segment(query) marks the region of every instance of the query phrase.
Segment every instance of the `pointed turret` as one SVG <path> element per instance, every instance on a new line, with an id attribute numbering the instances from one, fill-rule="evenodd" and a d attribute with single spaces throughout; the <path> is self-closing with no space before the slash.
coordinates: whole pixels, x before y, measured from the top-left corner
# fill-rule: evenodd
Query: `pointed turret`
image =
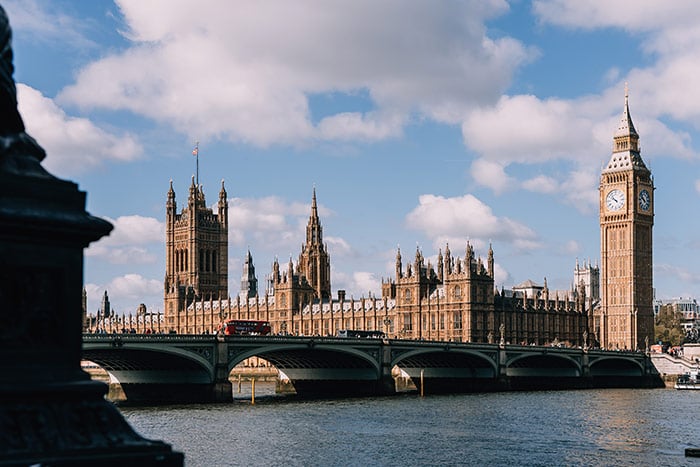
<path id="1" fill-rule="evenodd" d="M 102 298 L 100 312 L 101 310 L 101 316 L 104 318 L 109 318 L 111 315 L 111 307 L 107 291 L 105 290 Z"/>
<path id="2" fill-rule="evenodd" d="M 396 258 L 395 267 L 396 275 L 395 279 L 397 280 L 401 278 L 403 274 L 402 273 L 402 259 L 400 251 L 400 247 L 397 247 L 397 251 Z"/>
<path id="3" fill-rule="evenodd" d="M 489 275 L 493 280 L 494 276 L 494 254 L 491 243 L 489 243 L 488 258 L 487 260 L 488 264 L 488 273 Z"/>
<path id="4" fill-rule="evenodd" d="M 306 230 L 306 241 L 302 248 L 297 267 L 300 276 L 305 276 L 308 282 L 314 290 L 316 298 L 323 299 L 331 298 L 330 265 L 330 257 L 323 243 L 322 236 L 322 228 L 319 217 L 317 204 L 316 191 L 314 186 L 312 194 L 311 212 Z"/>
<path id="5" fill-rule="evenodd" d="M 649 172 L 640 155 L 639 136 L 634 126 L 629 110 L 629 99 L 627 85 L 625 85 L 625 101 L 622 115 L 617 129 L 614 135 L 613 149 L 612 156 L 607 166 L 602 172 L 605 173 L 629 170 L 640 170 L 645 172 Z"/>
<path id="6" fill-rule="evenodd" d="M 244 299 L 257 297 L 258 290 L 257 279 L 250 249 L 248 249 L 244 260 L 243 271 L 241 281 L 241 287 L 240 296 Z"/>
<path id="7" fill-rule="evenodd" d="M 228 226 L 228 207 L 227 194 L 224 183 L 224 181 L 222 178 L 221 184 L 221 188 L 219 194 L 218 209 L 218 213 L 220 220 L 221 224 Z"/>

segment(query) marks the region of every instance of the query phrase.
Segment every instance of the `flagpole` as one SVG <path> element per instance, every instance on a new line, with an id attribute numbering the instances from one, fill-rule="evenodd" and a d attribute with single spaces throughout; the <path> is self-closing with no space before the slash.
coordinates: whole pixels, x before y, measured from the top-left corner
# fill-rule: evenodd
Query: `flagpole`
<path id="1" fill-rule="evenodd" d="M 199 187 L 199 173 L 198 154 L 198 142 L 197 140 L 195 147 L 194 151 L 193 151 L 196 157 L 196 186 Z"/>

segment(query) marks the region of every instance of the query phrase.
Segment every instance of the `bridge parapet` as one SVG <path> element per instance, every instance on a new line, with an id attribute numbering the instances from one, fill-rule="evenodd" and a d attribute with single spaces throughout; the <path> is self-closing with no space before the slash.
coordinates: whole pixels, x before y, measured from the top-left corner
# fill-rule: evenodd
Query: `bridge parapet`
<path id="1" fill-rule="evenodd" d="M 395 392 L 391 371 L 397 366 L 418 383 L 420 377 L 431 392 L 458 392 L 519 389 L 654 386 L 653 379 L 656 374 L 647 355 L 637 352 L 616 352 L 567 348 L 416 340 L 285 336 L 232 336 L 159 334 L 151 335 L 126 334 L 100 335 L 83 335 L 84 357 L 102 366 L 133 389 L 144 389 L 149 385 L 155 390 L 165 390 L 167 382 L 170 393 L 183 395 L 182 391 L 175 391 L 177 385 L 198 385 L 199 399 L 231 400 L 231 388 L 228 378 L 233 367 L 253 355 L 268 360 L 289 378 L 299 394 L 331 395 L 336 394 L 383 394 Z"/>

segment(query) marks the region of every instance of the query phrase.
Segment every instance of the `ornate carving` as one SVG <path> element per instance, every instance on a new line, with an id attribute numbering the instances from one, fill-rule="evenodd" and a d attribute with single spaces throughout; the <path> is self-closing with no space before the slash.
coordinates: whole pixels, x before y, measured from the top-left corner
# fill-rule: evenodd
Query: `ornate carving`
<path id="1" fill-rule="evenodd" d="M 0 407 L 0 451 L 7 457 L 20 457 L 29 459 L 39 453 L 46 457 L 50 457 L 70 447 L 73 452 L 106 450 L 126 445 L 133 447 L 153 447 L 168 446 L 163 443 L 143 439 L 129 426 L 114 406 L 102 400 L 97 399 L 90 401 L 53 401 L 46 403 L 31 403 L 5 404 Z"/>
<path id="2" fill-rule="evenodd" d="M 181 349 L 199 355 L 208 361 L 208 362 L 213 364 L 213 350 L 211 346 L 202 346 L 198 347 L 186 346 L 177 346 Z"/>

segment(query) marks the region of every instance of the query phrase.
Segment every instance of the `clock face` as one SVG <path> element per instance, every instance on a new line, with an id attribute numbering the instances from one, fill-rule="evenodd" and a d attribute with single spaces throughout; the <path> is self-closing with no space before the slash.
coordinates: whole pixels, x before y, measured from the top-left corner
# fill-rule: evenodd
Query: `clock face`
<path id="1" fill-rule="evenodd" d="M 609 211 L 615 211 L 619 210 L 624 206 L 625 200 L 625 196 L 623 192 L 618 189 L 614 189 L 609 192 L 606 197 L 606 205 Z"/>
<path id="2" fill-rule="evenodd" d="M 648 211 L 650 209 L 651 201 L 650 195 L 648 191 L 645 189 L 639 192 L 639 205 L 640 209 L 644 211 Z"/>

